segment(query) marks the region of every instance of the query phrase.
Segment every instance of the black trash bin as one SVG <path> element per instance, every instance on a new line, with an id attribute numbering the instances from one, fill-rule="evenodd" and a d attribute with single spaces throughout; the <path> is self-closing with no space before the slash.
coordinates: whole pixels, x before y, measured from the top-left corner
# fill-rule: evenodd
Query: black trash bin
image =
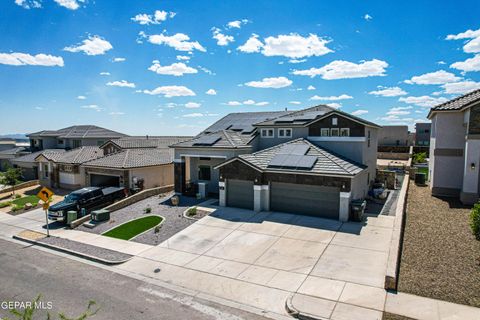
<path id="1" fill-rule="evenodd" d="M 355 200 L 351 201 L 351 219 L 354 221 L 359 222 L 363 220 L 363 217 L 366 206 L 366 201 L 364 200 Z"/>

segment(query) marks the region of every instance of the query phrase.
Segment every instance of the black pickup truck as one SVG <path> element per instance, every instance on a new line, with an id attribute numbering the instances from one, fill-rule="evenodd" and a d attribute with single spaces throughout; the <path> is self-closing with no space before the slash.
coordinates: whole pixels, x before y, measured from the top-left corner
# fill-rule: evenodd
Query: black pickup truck
<path id="1" fill-rule="evenodd" d="M 87 187 L 72 192 L 65 197 L 64 200 L 51 206 L 48 211 L 48 218 L 52 220 L 62 221 L 66 221 L 67 211 L 77 211 L 79 214 L 79 218 L 82 214 L 82 212 L 86 214 L 94 210 L 105 207 L 119 199 L 123 198 L 126 196 L 124 188 L 112 187 L 103 188 L 95 187 Z"/>

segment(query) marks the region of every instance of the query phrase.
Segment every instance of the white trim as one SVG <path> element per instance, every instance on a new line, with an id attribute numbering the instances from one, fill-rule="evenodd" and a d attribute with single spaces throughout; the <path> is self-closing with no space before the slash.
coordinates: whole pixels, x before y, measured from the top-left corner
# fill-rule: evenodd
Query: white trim
<path id="1" fill-rule="evenodd" d="M 269 190 L 269 185 L 254 185 L 254 190 Z"/>
<path id="2" fill-rule="evenodd" d="M 254 166 L 248 162 L 242 159 L 243 158 L 236 157 L 234 157 L 222 163 L 217 165 L 214 167 L 213 168 L 217 170 L 219 168 L 232 162 L 237 160 L 240 161 L 246 165 L 250 166 L 253 169 L 259 172 L 263 172 L 262 171 L 261 169 Z"/>
<path id="3" fill-rule="evenodd" d="M 285 139 L 292 138 L 293 134 L 293 130 L 290 128 L 285 128 L 281 127 L 283 128 L 277 128 L 277 137 L 280 138 Z M 280 130 L 284 130 L 284 134 L 286 130 L 290 130 L 290 135 L 280 135 Z"/>
<path id="4" fill-rule="evenodd" d="M 183 163 L 186 161 L 183 159 L 174 159 L 173 162 L 176 163 Z"/>
<path id="5" fill-rule="evenodd" d="M 275 138 L 275 128 L 262 128 L 260 134 L 262 138 Z M 272 136 L 266 135 L 263 134 L 264 131 L 270 131 L 268 130 L 272 130 L 273 134 Z"/>
<path id="6" fill-rule="evenodd" d="M 211 158 L 215 158 L 226 159 L 227 157 L 228 156 L 211 155 L 204 155 L 186 154 L 180 154 L 181 157 L 185 157 L 198 158 L 202 157 L 203 158 L 207 158 L 205 157 Z"/>
<path id="7" fill-rule="evenodd" d="M 340 128 L 330 128 L 330 137 L 334 138 L 336 137 L 340 137 Z M 338 132 L 337 133 L 336 135 L 333 135 L 333 132 L 334 130 Z"/>
<path id="8" fill-rule="evenodd" d="M 323 136 L 308 136 L 307 139 L 311 141 L 326 141 L 345 142 L 364 142 L 367 140 L 366 137 L 362 137 L 340 136 L 327 136 L 329 137 Z"/>
<path id="9" fill-rule="evenodd" d="M 226 182 L 222 181 L 217 182 L 219 183 L 219 187 L 225 187 L 225 183 Z"/>
<path id="10" fill-rule="evenodd" d="M 330 116 L 335 115 L 337 116 L 346 118 L 352 121 L 360 124 L 364 126 L 379 129 L 381 128 L 381 126 L 369 124 L 363 122 L 355 119 L 350 116 L 349 114 L 343 113 L 339 113 L 338 111 L 334 110 L 335 111 L 328 112 L 326 113 L 322 116 L 313 120 L 313 121 L 305 123 L 303 126 L 309 126 L 313 124 Z"/>
<path id="11" fill-rule="evenodd" d="M 350 128 L 340 128 L 339 136 L 342 137 L 350 137 Z M 348 134 L 345 136 L 342 135 L 342 130 L 347 130 Z"/>
<path id="12" fill-rule="evenodd" d="M 287 171 L 289 170 L 280 169 L 282 170 L 266 170 L 261 172 L 269 173 L 273 173 L 292 174 L 297 174 L 318 176 L 335 177 L 340 177 L 345 178 L 352 179 L 362 172 L 363 170 L 360 172 L 354 175 L 341 175 L 327 174 L 312 172 L 289 171 Z"/>

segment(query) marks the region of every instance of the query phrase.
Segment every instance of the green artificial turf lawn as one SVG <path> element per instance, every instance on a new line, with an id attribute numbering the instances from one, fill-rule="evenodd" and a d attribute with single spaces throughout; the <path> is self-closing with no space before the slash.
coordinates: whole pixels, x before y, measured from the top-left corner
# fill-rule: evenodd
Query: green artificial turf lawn
<path id="1" fill-rule="evenodd" d="M 146 216 L 148 217 L 143 217 L 123 224 L 102 234 L 102 235 L 119 239 L 128 240 L 156 226 L 164 219 L 158 216 Z"/>
<path id="2" fill-rule="evenodd" d="M 12 201 L 11 202 L 12 205 L 15 205 L 23 208 L 26 203 L 30 203 L 33 205 L 39 204 L 38 203 L 40 199 L 37 196 L 33 195 L 29 195 L 31 196 L 27 196 L 16 199 Z"/>

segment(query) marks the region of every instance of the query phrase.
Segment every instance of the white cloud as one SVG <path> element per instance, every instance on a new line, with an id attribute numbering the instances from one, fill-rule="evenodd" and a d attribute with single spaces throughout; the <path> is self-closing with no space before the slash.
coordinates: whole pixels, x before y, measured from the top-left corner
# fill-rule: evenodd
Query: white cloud
<path id="1" fill-rule="evenodd" d="M 342 94 L 338 96 L 320 96 L 316 95 L 311 97 L 310 100 L 316 100 L 333 101 L 344 100 L 349 99 L 353 99 L 353 97 L 349 95 L 345 94 Z"/>
<path id="2" fill-rule="evenodd" d="M 292 84 L 292 81 L 285 77 L 274 77 L 270 78 L 264 78 L 260 81 L 251 81 L 244 84 L 247 86 L 258 88 L 281 88 L 289 86 Z"/>
<path id="3" fill-rule="evenodd" d="M 368 21 L 373 19 L 374 18 L 370 15 L 368 14 L 365 14 L 364 17 L 364 19 Z"/>
<path id="4" fill-rule="evenodd" d="M 126 58 L 121 57 L 117 57 L 113 59 L 113 62 L 122 62 L 126 61 Z"/>
<path id="5" fill-rule="evenodd" d="M 391 123 L 400 124 L 408 124 L 413 122 L 415 120 L 412 118 L 401 118 L 397 115 L 387 115 L 387 116 L 379 118 L 380 120 Z"/>
<path id="6" fill-rule="evenodd" d="M 288 103 L 295 105 L 299 105 L 302 103 L 299 101 L 291 101 Z"/>
<path id="7" fill-rule="evenodd" d="M 177 14 L 173 12 L 168 12 L 161 10 L 156 10 L 153 15 L 151 14 L 138 14 L 134 17 L 130 19 L 142 25 L 157 24 L 159 24 L 164 21 L 168 18 L 172 18 Z"/>
<path id="8" fill-rule="evenodd" d="M 219 28 L 213 28 L 213 34 L 212 38 L 216 40 L 217 40 L 217 45 L 222 46 L 227 46 L 229 43 L 234 42 L 234 37 L 230 35 L 227 35 L 223 34 Z"/>
<path id="9" fill-rule="evenodd" d="M 408 93 L 399 87 L 385 87 L 379 86 L 378 88 L 379 90 L 369 92 L 369 94 L 379 96 L 389 97 L 393 97 L 405 95 Z"/>
<path id="10" fill-rule="evenodd" d="M 341 108 L 342 106 L 342 104 L 340 103 L 328 103 L 327 106 L 337 109 Z"/>
<path id="11" fill-rule="evenodd" d="M 148 36 L 141 33 L 141 35 L 147 37 L 148 41 L 153 44 L 162 45 L 166 45 L 173 48 L 178 51 L 190 51 L 197 50 L 202 52 L 206 52 L 206 49 L 197 41 L 190 41 L 190 37 L 187 35 L 182 33 L 178 33 L 172 36 L 168 36 L 163 34 L 153 35 Z"/>
<path id="12" fill-rule="evenodd" d="M 110 112 L 109 115 L 115 116 L 124 115 L 126 114 L 123 112 Z"/>
<path id="13" fill-rule="evenodd" d="M 438 85 L 458 81 L 462 78 L 456 76 L 452 73 L 448 72 L 444 70 L 440 70 L 435 72 L 426 73 L 419 76 L 414 76 L 410 79 L 403 82 L 410 84 L 431 85 Z"/>
<path id="14" fill-rule="evenodd" d="M 399 102 L 404 102 L 408 104 L 411 104 L 423 107 L 432 107 L 445 102 L 449 100 L 447 98 L 441 97 L 436 98 L 428 96 L 411 96 L 409 97 L 403 97 L 399 98 Z"/>
<path id="15" fill-rule="evenodd" d="M 446 63 L 447 62 L 440 60 L 442 61 L 437 61 L 437 64 L 441 65 L 445 65 Z"/>
<path id="16" fill-rule="evenodd" d="M 135 88 L 135 84 L 133 83 L 131 83 L 125 80 L 121 80 L 119 81 L 115 81 L 106 83 L 107 86 L 125 87 L 131 88 Z"/>
<path id="17" fill-rule="evenodd" d="M 254 34 L 252 34 L 250 38 L 242 45 L 237 48 L 239 51 L 247 53 L 252 53 L 259 52 L 262 47 L 263 47 L 263 43 L 259 40 L 258 39 L 258 35 Z"/>
<path id="18" fill-rule="evenodd" d="M 242 102 L 236 101 L 228 101 L 227 103 L 223 103 L 226 105 L 231 106 L 252 105 L 259 106 L 264 106 L 269 104 L 270 103 L 265 101 L 259 102 L 257 102 L 251 99 L 249 99 Z"/>
<path id="19" fill-rule="evenodd" d="M 57 4 L 61 6 L 71 10 L 75 10 L 79 8 L 80 7 L 79 2 L 85 2 L 82 0 L 54 0 Z"/>
<path id="20" fill-rule="evenodd" d="M 88 55 L 101 55 L 110 50 L 114 48 L 108 41 L 103 39 L 100 36 L 96 35 L 94 36 L 89 36 L 89 38 L 82 41 L 83 44 L 79 44 L 75 46 L 65 47 L 63 50 L 71 52 L 83 52 Z"/>
<path id="21" fill-rule="evenodd" d="M 64 65 L 63 57 L 44 54 L 30 55 L 30 54 L 14 52 L 15 53 L 0 53 L 0 64 L 16 66 L 32 65 L 33 66 L 58 66 L 63 67 Z"/>
<path id="22" fill-rule="evenodd" d="M 198 73 L 198 70 L 194 68 L 190 67 L 185 64 L 181 62 L 179 63 L 174 63 L 168 66 L 161 66 L 160 63 L 155 63 L 147 69 L 149 70 L 158 73 L 156 74 L 169 75 L 178 76 L 182 76 L 185 74 L 193 74 Z"/>
<path id="23" fill-rule="evenodd" d="M 316 34 L 310 34 L 306 38 L 296 33 L 292 33 L 288 35 L 279 35 L 275 37 L 271 36 L 264 39 L 264 44 L 258 39 L 258 35 L 252 34 L 245 44 L 237 48 L 239 50 L 246 53 L 259 52 L 261 48 L 261 53 L 266 56 L 282 56 L 294 59 L 315 56 L 321 56 L 334 51 L 325 46 L 331 41 L 323 38 L 319 38 Z"/>
<path id="24" fill-rule="evenodd" d="M 201 113 L 189 113 L 191 114 L 186 114 L 181 117 L 202 117 L 205 115 Z"/>
<path id="25" fill-rule="evenodd" d="M 264 106 L 269 104 L 269 102 L 263 101 L 262 102 L 258 102 L 254 104 L 257 106 Z"/>
<path id="26" fill-rule="evenodd" d="M 472 80 L 466 80 L 468 81 L 464 81 L 453 83 L 448 83 L 441 86 L 445 89 L 445 94 L 465 94 L 472 91 L 479 89 L 480 89 L 480 82 L 470 81 Z"/>
<path id="27" fill-rule="evenodd" d="M 248 100 L 243 101 L 243 104 L 246 105 L 254 105 L 255 103 L 255 101 L 250 99 Z"/>
<path id="28" fill-rule="evenodd" d="M 288 61 L 289 63 L 294 64 L 302 63 L 308 61 L 305 59 L 292 59 Z"/>
<path id="29" fill-rule="evenodd" d="M 450 68 L 454 68 L 466 72 L 476 71 L 480 71 L 480 54 L 476 54 L 473 58 L 466 59 L 465 61 L 456 62 L 450 65 Z"/>
<path id="30" fill-rule="evenodd" d="M 199 69 L 206 73 L 210 75 L 215 75 L 215 73 L 208 69 L 204 67 L 200 66 L 198 66 Z"/>
<path id="31" fill-rule="evenodd" d="M 190 56 L 178 55 L 177 54 L 176 59 L 180 61 L 182 60 L 187 61 L 191 59 L 191 57 Z"/>
<path id="32" fill-rule="evenodd" d="M 313 85 L 309 85 L 307 88 L 307 90 L 316 90 L 316 89 Z"/>
<path id="33" fill-rule="evenodd" d="M 356 110 L 350 113 L 355 116 L 360 116 L 368 113 L 368 110 L 360 109 L 358 110 Z"/>
<path id="34" fill-rule="evenodd" d="M 328 80 L 352 78 L 363 78 L 373 76 L 385 76 L 385 70 L 388 66 L 388 62 L 376 59 L 368 61 L 364 61 L 357 64 L 348 61 L 338 60 L 332 62 L 320 68 L 312 68 L 305 70 L 294 70 L 292 74 L 314 77 L 319 75 L 324 79 Z"/>
<path id="35" fill-rule="evenodd" d="M 237 20 L 228 22 L 227 25 L 228 28 L 241 28 L 241 25 L 249 22 L 249 20 L 245 19 L 241 19 L 243 20 Z"/>
<path id="36" fill-rule="evenodd" d="M 111 74 L 108 72 L 100 72 L 100 75 L 104 76 L 108 76 Z"/>
<path id="37" fill-rule="evenodd" d="M 414 107 L 409 106 L 407 107 L 398 107 L 390 108 L 390 109 L 387 113 L 387 115 L 407 115 L 411 113 L 411 111 L 410 110 Z"/>
<path id="38" fill-rule="evenodd" d="M 470 39 L 463 47 L 464 52 L 469 53 L 476 53 L 480 52 L 480 29 L 476 30 L 470 30 L 470 29 L 466 31 L 455 35 L 451 34 L 446 37 L 446 40 L 451 40 Z"/>
<path id="39" fill-rule="evenodd" d="M 242 105 L 242 103 L 238 101 L 230 101 L 226 103 L 226 105 L 233 106 L 238 106 Z"/>
<path id="40" fill-rule="evenodd" d="M 215 95 L 217 94 L 216 90 L 212 89 L 210 89 L 205 92 L 207 95 Z"/>
<path id="41" fill-rule="evenodd" d="M 80 100 L 84 100 L 87 98 L 85 96 L 81 95 L 77 96 L 77 99 Z"/>
<path id="42" fill-rule="evenodd" d="M 41 3 L 40 1 L 32 0 L 15 0 L 15 4 L 24 8 L 25 9 L 37 8 L 41 8 Z"/>
<path id="43" fill-rule="evenodd" d="M 199 103 L 193 102 L 189 102 L 185 104 L 185 107 L 190 109 L 195 108 L 200 108 L 201 106 L 201 104 Z"/>
<path id="44" fill-rule="evenodd" d="M 98 112 L 102 111 L 104 109 L 100 107 L 97 105 L 93 104 L 91 105 L 85 105 L 81 106 L 81 108 L 86 109 L 94 110 Z"/>
<path id="45" fill-rule="evenodd" d="M 151 95 L 163 95 L 167 98 L 182 96 L 195 96 L 195 92 L 194 92 L 190 89 L 184 86 L 170 85 L 172 86 L 161 86 L 156 88 L 152 90 L 144 90 L 143 93 Z"/>

